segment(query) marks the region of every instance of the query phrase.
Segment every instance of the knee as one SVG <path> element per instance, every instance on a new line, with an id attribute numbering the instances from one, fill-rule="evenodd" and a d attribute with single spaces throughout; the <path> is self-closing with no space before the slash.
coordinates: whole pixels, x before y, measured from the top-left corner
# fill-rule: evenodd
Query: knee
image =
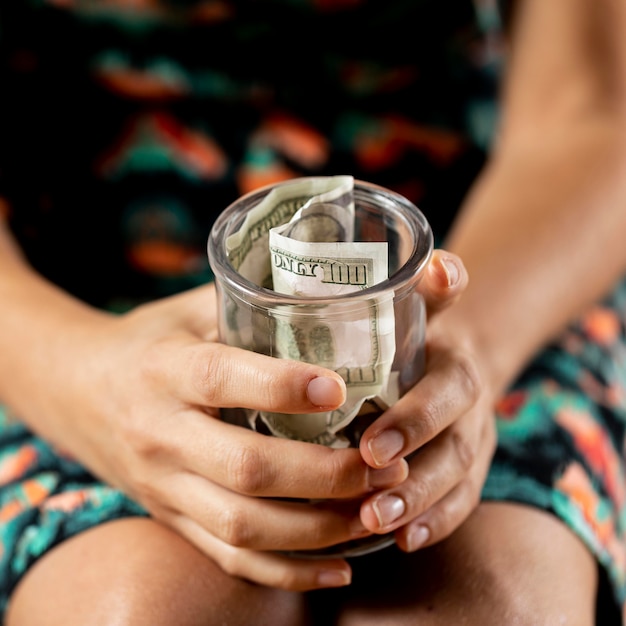
<path id="1" fill-rule="evenodd" d="M 572 626 L 589 626 L 593 624 L 594 601 L 597 583 L 596 564 L 582 543 L 554 517 L 530 508 L 507 504 L 484 505 L 445 541 L 413 554 L 401 554 L 396 551 L 375 558 L 359 578 L 360 584 L 350 602 L 344 606 L 338 623 L 342 626 L 364 626 L 384 623 L 390 625 L 429 625 L 467 623 L 484 626 L 554 624 L 566 623 Z M 389 573 L 382 582 L 373 567 Z M 374 587 L 370 580 L 377 580 Z"/>
<path id="2" fill-rule="evenodd" d="M 42 626 L 61 623 L 68 625 L 114 624 L 122 626 L 208 626 L 212 624 L 249 625 L 258 624 L 288 625 L 304 623 L 302 613 L 304 604 L 300 595 L 262 587 L 229 576 L 177 534 L 148 519 L 126 519 L 104 525 L 67 541 L 41 559 L 23 580 L 12 598 L 6 626 L 35 624 Z"/>

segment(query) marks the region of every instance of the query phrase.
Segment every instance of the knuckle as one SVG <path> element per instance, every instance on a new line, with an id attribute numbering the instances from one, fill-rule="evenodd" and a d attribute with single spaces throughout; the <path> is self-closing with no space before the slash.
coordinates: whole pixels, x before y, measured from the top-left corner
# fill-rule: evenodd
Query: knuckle
<path id="1" fill-rule="evenodd" d="M 443 408 L 437 398 L 433 398 L 424 400 L 418 410 L 417 419 L 408 421 L 404 425 L 404 429 L 408 437 L 409 441 L 420 443 L 430 440 L 441 430 L 441 424 L 444 418 L 443 413 Z"/>
<path id="2" fill-rule="evenodd" d="M 422 512 L 432 503 L 433 490 L 429 480 L 425 477 L 414 480 L 410 488 L 407 492 L 408 507 L 412 510 Z"/>
<path id="3" fill-rule="evenodd" d="M 345 497 L 347 493 L 352 493 L 356 488 L 359 492 L 365 489 L 366 475 L 364 470 L 359 475 L 352 464 L 346 464 L 344 455 L 333 453 L 337 451 L 328 451 L 331 453 L 327 455 L 327 465 L 325 473 L 327 477 L 326 484 L 328 488 L 328 493 L 330 498 L 334 498 Z M 355 485 L 355 481 L 358 481 L 358 485 Z"/>
<path id="4" fill-rule="evenodd" d="M 133 439 L 132 448 L 138 457 L 147 461 L 152 460 L 158 460 L 163 454 L 165 447 L 164 443 L 155 437 L 147 436 L 135 436 Z"/>
<path id="5" fill-rule="evenodd" d="M 163 340 L 155 340 L 148 345 L 144 347 L 144 351 L 141 359 L 138 364 L 138 374 L 142 379 L 153 383 L 157 383 L 161 380 L 163 371 L 161 366 L 162 362 L 163 346 Z"/>
<path id="6" fill-rule="evenodd" d="M 273 482 L 270 470 L 262 452 L 256 447 L 248 445 L 243 445 L 234 449 L 228 462 L 228 474 L 231 478 L 232 487 L 237 492 L 244 495 L 253 496 L 264 495 Z"/>
<path id="7" fill-rule="evenodd" d="M 289 569 L 284 568 L 275 574 L 275 579 L 273 582 L 273 586 L 280 589 L 287 590 L 299 590 L 303 587 L 300 574 L 299 573 Z"/>
<path id="8" fill-rule="evenodd" d="M 456 365 L 458 373 L 459 383 L 464 391 L 467 398 L 469 398 L 472 404 L 477 402 L 480 396 L 482 384 L 478 369 L 472 358 L 464 352 L 457 353 Z"/>
<path id="9" fill-rule="evenodd" d="M 121 422 L 122 429 L 118 438 L 118 442 L 122 451 L 130 452 L 129 456 L 147 461 L 156 461 L 163 457 L 167 450 L 169 445 L 167 441 L 160 437 L 155 429 L 146 428 L 146 420 L 142 410 L 137 411 L 130 409 Z"/>
<path id="10" fill-rule="evenodd" d="M 233 396 L 250 395 L 250 390 L 254 390 L 255 406 L 264 407 L 278 407 L 286 385 L 277 384 L 275 380 L 277 369 L 260 369 L 235 360 L 222 350 L 222 346 L 216 344 L 207 349 L 203 350 L 200 357 L 191 352 L 189 367 L 198 388 L 209 406 L 222 406 L 226 397 Z M 285 379 L 290 380 L 286 375 Z"/>
<path id="11" fill-rule="evenodd" d="M 452 434 L 452 440 L 454 449 L 461 466 L 464 470 L 468 470 L 473 465 L 475 458 L 475 453 L 472 447 L 464 436 L 459 431 L 454 431 Z"/>
<path id="12" fill-rule="evenodd" d="M 221 400 L 220 388 L 227 384 L 229 374 L 228 369 L 225 365 L 217 350 L 208 350 L 204 356 L 204 358 L 196 360 L 192 365 L 192 377 L 196 380 L 207 403 L 211 406 L 218 406 Z M 221 381 L 219 387 L 216 381 Z"/>
<path id="13" fill-rule="evenodd" d="M 248 516 L 242 511 L 238 509 L 229 508 L 220 512 L 215 531 L 218 536 L 225 542 L 231 546 L 243 548 L 251 547 L 255 534 L 250 523 Z"/>

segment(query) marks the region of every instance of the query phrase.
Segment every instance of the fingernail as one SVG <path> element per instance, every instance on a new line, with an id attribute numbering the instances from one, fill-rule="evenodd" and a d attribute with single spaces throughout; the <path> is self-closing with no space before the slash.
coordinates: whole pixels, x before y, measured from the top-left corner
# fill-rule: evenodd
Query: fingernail
<path id="1" fill-rule="evenodd" d="M 418 525 L 413 527 L 408 530 L 407 535 L 407 542 L 408 550 L 412 551 L 416 550 L 427 542 L 430 536 L 430 532 L 427 526 L 422 525 Z"/>
<path id="2" fill-rule="evenodd" d="M 377 518 L 380 527 L 383 528 L 387 526 L 396 520 L 404 514 L 406 506 L 404 500 L 395 495 L 387 495 L 378 499 L 373 502 L 372 506 Z"/>
<path id="3" fill-rule="evenodd" d="M 321 407 L 330 407 L 338 406 L 343 403 L 345 395 L 343 385 L 337 379 L 329 377 L 316 377 L 309 381 L 307 388 L 307 397 L 312 404 Z"/>
<path id="4" fill-rule="evenodd" d="M 320 587 L 339 587 L 348 585 L 351 581 L 351 577 L 350 572 L 339 570 L 322 570 L 317 575 L 317 582 Z"/>
<path id="5" fill-rule="evenodd" d="M 381 466 L 385 465 L 397 454 L 404 448 L 404 437 L 399 431 L 393 430 L 386 430 L 369 440 L 367 445 L 370 452 L 376 465 Z"/>
<path id="6" fill-rule="evenodd" d="M 450 257 L 443 256 L 441 259 L 441 263 L 444 270 L 446 274 L 447 282 L 448 287 L 452 287 L 458 283 L 460 276 L 460 271 L 458 266 L 454 260 Z"/>
<path id="7" fill-rule="evenodd" d="M 408 473 L 408 464 L 403 458 L 399 462 L 384 468 L 379 469 L 369 468 L 368 471 L 368 482 L 370 487 L 377 488 L 389 487 L 397 484 L 405 479 Z"/>

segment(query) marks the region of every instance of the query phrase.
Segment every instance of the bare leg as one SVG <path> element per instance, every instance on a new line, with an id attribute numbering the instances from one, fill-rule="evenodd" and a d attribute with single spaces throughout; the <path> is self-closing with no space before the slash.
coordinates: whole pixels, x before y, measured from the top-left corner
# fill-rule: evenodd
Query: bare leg
<path id="1" fill-rule="evenodd" d="M 209 626 L 214 624 L 236 626 L 306 624 L 302 594 L 273 590 L 230 577 L 187 542 L 168 529 L 149 519 L 129 518 L 108 523 L 65 541 L 42 558 L 23 579 L 13 594 L 5 626 L 173 626 Z"/>
<path id="2" fill-rule="evenodd" d="M 540 626 L 546 625 L 592 626 L 594 622 L 597 571 L 595 561 L 579 539 L 557 519 L 541 511 L 520 505 L 500 503 L 484 503 L 451 537 L 439 544 L 408 556 L 395 550 L 390 554 L 364 558 L 363 569 L 355 562 L 355 580 L 352 599 L 344 605 L 336 623 L 342 626 L 418 625 Z M 323 601 L 318 597 L 312 601 Z"/>

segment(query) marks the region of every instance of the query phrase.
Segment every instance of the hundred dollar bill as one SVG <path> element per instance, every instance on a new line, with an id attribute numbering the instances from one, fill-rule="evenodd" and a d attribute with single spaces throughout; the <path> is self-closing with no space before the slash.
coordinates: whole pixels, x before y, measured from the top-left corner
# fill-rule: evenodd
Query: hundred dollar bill
<path id="1" fill-rule="evenodd" d="M 275 188 L 248 214 L 239 231 L 228 238 L 226 244 L 230 262 L 239 273 L 256 284 L 285 294 L 318 297 L 337 296 L 370 287 L 387 278 L 387 242 L 354 242 L 354 220 L 353 179 L 350 175 L 307 179 Z M 347 446 L 351 443 L 341 432 L 356 416 L 366 400 L 380 405 L 395 394 L 389 376 L 395 351 L 395 324 L 392 298 L 373 300 L 358 318 L 341 314 L 338 307 L 328 305 L 324 321 L 311 322 L 285 311 L 271 320 L 253 314 L 248 318 L 237 305 L 232 307 L 226 330 L 242 345 L 249 345 L 282 358 L 289 358 L 318 364 L 338 372 L 347 383 L 347 400 L 338 410 L 323 413 L 290 415 L 272 413 L 248 414 L 248 422 L 257 429 L 259 419 L 273 435 L 314 442 L 333 447 Z"/>
<path id="2" fill-rule="evenodd" d="M 276 346 L 280 356 L 318 364 L 338 372 L 345 380 L 347 388 L 347 401 L 336 411 L 293 416 L 273 413 L 262 413 L 261 417 L 272 433 L 294 439 L 301 439 L 335 447 L 345 446 L 349 444 L 340 432 L 359 412 L 364 400 L 386 395 L 395 349 L 395 323 L 392 296 L 374 298 L 357 313 L 344 311 L 340 305 L 327 304 L 321 319 L 317 317 L 311 321 L 305 316 L 290 320 L 287 315 L 276 322 Z M 318 242 L 302 241 L 281 235 L 279 231 L 290 232 L 290 228 L 277 228 L 270 231 L 270 250 L 274 289 L 281 293 L 310 297 L 339 296 L 368 288 L 387 278 L 387 242 Z"/>
<path id="3" fill-rule="evenodd" d="M 354 223 L 353 177 L 348 175 L 326 177 L 309 177 L 275 187 L 252 209 L 248 212 L 240 228 L 226 239 L 226 248 L 230 264 L 239 274 L 259 286 L 273 289 L 269 247 L 269 230 L 290 222 L 300 210 L 298 221 L 304 210 L 312 204 L 332 203 L 336 220 L 335 237 L 347 241 L 352 240 Z M 226 301 L 225 308 L 227 323 L 223 331 L 226 343 L 230 345 L 253 346 L 261 352 L 268 352 L 272 321 L 257 315 L 249 314 L 235 303 Z"/>
<path id="4" fill-rule="evenodd" d="M 353 176 L 334 176 L 332 177 L 312 177 L 276 187 L 253 209 L 248 213 L 240 229 L 226 239 L 226 248 L 230 263 L 237 272 L 260 287 L 272 288 L 269 249 L 269 233 L 271 229 L 289 222 L 296 213 L 308 205 L 318 203 L 332 203 L 336 210 L 342 209 L 345 214 L 340 222 L 347 231 L 342 233 L 341 228 L 337 228 L 336 236 L 345 241 L 351 241 L 353 237 L 353 224 L 354 208 L 352 192 L 353 186 Z"/>

